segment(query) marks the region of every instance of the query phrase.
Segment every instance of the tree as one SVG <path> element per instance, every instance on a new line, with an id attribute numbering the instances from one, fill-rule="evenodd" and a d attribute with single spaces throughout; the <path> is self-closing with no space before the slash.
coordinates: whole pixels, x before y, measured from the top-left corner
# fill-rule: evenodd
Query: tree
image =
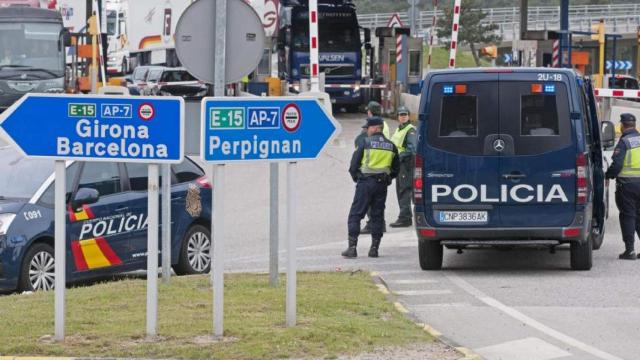
<path id="1" fill-rule="evenodd" d="M 496 43 L 500 38 L 492 32 L 498 28 L 498 24 L 482 24 L 481 22 L 487 15 L 481 10 L 477 0 L 463 0 L 461 5 L 460 22 L 458 36 L 458 44 L 469 44 L 476 65 L 480 67 L 480 60 L 476 48 L 476 44 Z M 450 7 L 443 9 L 445 16 L 438 19 L 437 27 L 438 25 L 437 34 L 439 38 L 451 38 L 453 18 L 453 9 Z"/>

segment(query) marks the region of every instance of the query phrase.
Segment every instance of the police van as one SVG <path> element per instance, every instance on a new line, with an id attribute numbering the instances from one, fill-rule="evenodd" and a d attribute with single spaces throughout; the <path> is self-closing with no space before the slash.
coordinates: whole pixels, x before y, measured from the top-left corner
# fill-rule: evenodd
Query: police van
<path id="1" fill-rule="evenodd" d="M 481 246 L 547 246 L 552 249 L 561 244 L 570 244 L 571 269 L 588 271 L 592 266 L 592 250 L 602 246 L 608 202 L 603 166 L 603 148 L 614 146 L 614 124 L 598 121 L 597 106 L 590 81 L 567 69 L 527 68 L 494 68 L 435 71 L 429 73 L 423 87 L 419 115 L 419 137 L 414 178 L 415 221 L 419 242 L 419 261 L 423 270 L 441 269 L 443 260 L 443 248 L 458 249 Z"/>

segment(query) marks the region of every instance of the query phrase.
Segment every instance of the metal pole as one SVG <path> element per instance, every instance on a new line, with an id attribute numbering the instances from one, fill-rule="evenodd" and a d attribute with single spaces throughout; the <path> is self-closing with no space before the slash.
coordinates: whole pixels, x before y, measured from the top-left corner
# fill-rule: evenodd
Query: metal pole
<path id="1" fill-rule="evenodd" d="M 269 270 L 270 274 L 269 281 L 271 287 L 278 287 L 279 263 L 278 265 L 279 238 L 279 164 L 274 162 L 270 164 L 270 216 L 269 221 L 270 259 Z"/>
<path id="2" fill-rule="evenodd" d="M 297 283 L 296 276 L 296 225 L 296 210 L 295 206 L 296 198 L 296 187 L 294 183 L 296 178 L 297 162 L 289 162 L 287 168 L 287 265 L 286 298 L 286 321 L 287 327 L 292 327 L 296 325 L 296 287 Z"/>
<path id="3" fill-rule="evenodd" d="M 637 31 L 637 47 L 636 66 L 636 77 L 639 78 L 640 78 L 640 26 L 638 26 Z"/>
<path id="4" fill-rule="evenodd" d="M 159 165 L 155 164 L 148 164 L 148 216 L 147 239 L 147 294 L 146 329 L 148 338 L 156 335 L 157 326 L 158 278 L 158 233 L 159 221 L 158 217 L 159 199 Z"/>
<path id="5" fill-rule="evenodd" d="M 210 258 L 212 262 L 211 268 L 213 285 L 213 315 L 214 337 L 223 337 L 224 291 L 224 264 L 223 260 L 224 250 L 224 223 L 223 219 L 224 211 L 224 178 L 225 170 L 224 165 L 214 165 L 210 171 L 214 176 L 214 187 L 212 193 L 212 245 L 210 248 L 212 252 Z M 214 95 L 220 97 L 225 96 L 226 49 L 227 7 L 227 0 L 216 0 L 215 56 L 214 91 Z"/>
<path id="6" fill-rule="evenodd" d="M 171 272 L 171 165 L 167 164 L 162 165 L 162 197 L 161 195 L 162 203 L 162 245 L 161 249 L 162 257 L 162 279 L 164 284 L 169 283 Z"/>
<path id="7" fill-rule="evenodd" d="M 224 205 L 224 185 L 225 169 L 224 165 L 213 165 L 212 173 L 214 173 L 213 203 L 212 222 L 213 233 L 211 250 L 213 253 L 210 258 L 213 262 L 211 267 L 212 271 L 213 291 L 214 300 L 213 305 L 214 337 L 223 337 L 224 301 Z"/>
<path id="8" fill-rule="evenodd" d="M 411 3 L 411 7 L 410 28 L 411 36 L 412 36 L 416 37 L 416 24 L 415 19 L 416 21 L 415 12 L 416 10 L 415 1 L 412 1 Z"/>
<path id="9" fill-rule="evenodd" d="M 309 25 L 310 47 L 310 81 L 311 91 L 320 91 L 319 86 L 319 51 L 318 47 L 319 43 L 318 28 L 318 0 L 309 0 Z"/>
<path id="10" fill-rule="evenodd" d="M 561 41 L 561 46 L 560 44 L 561 52 L 561 67 L 571 67 L 571 63 L 567 64 L 566 62 L 568 55 L 568 53 L 566 58 L 563 53 L 571 51 L 571 46 L 569 42 L 569 38 L 568 34 L 569 28 L 569 0 L 560 0 L 560 19 Z"/>
<path id="11" fill-rule="evenodd" d="M 65 301 L 66 279 L 66 255 L 65 251 L 66 245 L 66 170 L 65 161 L 55 160 L 55 206 L 54 204 L 55 212 L 54 218 L 55 222 L 54 258 L 55 292 L 54 306 L 55 308 L 55 339 L 63 342 L 65 335 L 64 331 L 65 327 Z"/>

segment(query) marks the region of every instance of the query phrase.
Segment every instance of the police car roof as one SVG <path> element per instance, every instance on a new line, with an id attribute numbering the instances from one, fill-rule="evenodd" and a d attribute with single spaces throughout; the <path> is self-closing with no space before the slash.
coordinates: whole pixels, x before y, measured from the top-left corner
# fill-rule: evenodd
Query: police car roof
<path id="1" fill-rule="evenodd" d="M 486 67 L 484 68 L 463 68 L 449 69 L 435 70 L 431 71 L 427 74 L 427 78 L 438 75 L 450 75 L 481 74 L 494 73 L 504 75 L 513 74 L 552 73 L 556 74 L 559 73 L 567 75 L 570 78 L 574 78 L 581 77 L 575 70 L 566 68 L 529 67 Z"/>

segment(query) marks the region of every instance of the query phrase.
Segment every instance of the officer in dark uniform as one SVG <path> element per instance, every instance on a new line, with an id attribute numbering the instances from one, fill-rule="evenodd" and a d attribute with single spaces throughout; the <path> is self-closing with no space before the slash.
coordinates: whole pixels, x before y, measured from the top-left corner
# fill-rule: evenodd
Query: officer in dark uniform
<path id="1" fill-rule="evenodd" d="M 414 160 L 417 147 L 417 137 L 415 128 L 411 123 L 408 108 L 402 106 L 397 109 L 399 126 L 391 139 L 398 149 L 399 154 L 400 166 L 399 174 L 396 180 L 396 189 L 400 212 L 398 218 L 395 222 L 390 224 L 391 227 L 410 227 L 412 224 L 412 210 L 411 210 L 413 191 L 413 180 Z"/>
<path id="2" fill-rule="evenodd" d="M 360 222 L 371 207 L 371 217 L 370 222 L 372 238 L 371 248 L 368 254 L 369 257 L 378 257 L 378 251 L 383 233 L 383 224 L 385 204 L 387 195 L 387 188 L 398 174 L 399 166 L 398 154 L 396 146 L 382 134 L 384 123 L 381 117 L 370 117 L 365 126 L 368 136 L 353 154 L 349 171 L 353 180 L 357 183 L 355 195 L 348 218 L 348 248 L 341 255 L 348 258 L 357 258 L 357 244 L 360 231 Z"/>
<path id="3" fill-rule="evenodd" d="M 626 113 L 621 115 L 620 121 L 621 125 L 622 135 L 614 151 L 612 158 L 613 161 L 606 173 L 606 179 L 616 179 L 616 192 L 615 197 L 617 206 L 619 210 L 619 218 L 622 235 L 625 246 L 625 251 L 619 255 L 619 259 L 628 260 L 636 260 L 636 254 L 634 249 L 635 235 L 636 231 L 640 235 L 640 134 L 636 129 L 636 119 L 632 114 Z"/>
<path id="4" fill-rule="evenodd" d="M 381 104 L 375 101 L 370 101 L 367 106 L 367 119 L 373 117 L 381 117 L 382 113 L 382 108 Z M 364 127 L 360 134 L 354 139 L 355 148 L 357 148 L 364 143 L 364 140 L 368 137 L 366 128 Z M 368 218 L 365 225 L 360 232 L 363 234 L 371 234 L 370 221 L 371 217 L 369 212 L 366 213 Z M 389 127 L 386 121 L 384 121 L 383 130 L 383 135 L 388 139 L 390 139 Z M 383 219 L 383 232 L 386 232 L 386 224 Z"/>

